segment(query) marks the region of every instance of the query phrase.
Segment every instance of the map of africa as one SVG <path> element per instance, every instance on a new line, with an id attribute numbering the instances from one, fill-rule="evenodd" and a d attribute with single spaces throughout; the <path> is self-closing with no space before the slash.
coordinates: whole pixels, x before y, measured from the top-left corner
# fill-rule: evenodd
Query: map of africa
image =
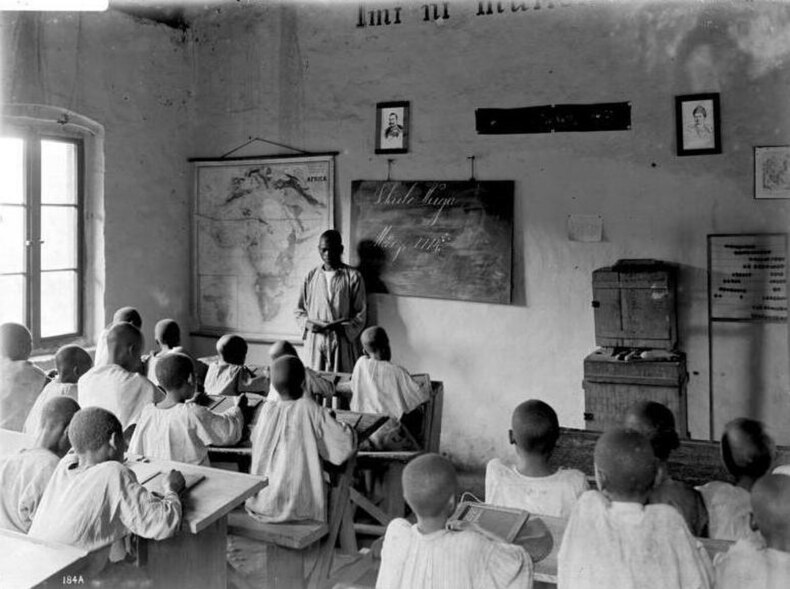
<path id="1" fill-rule="evenodd" d="M 197 164 L 197 201 L 195 209 L 196 265 L 196 292 L 198 317 L 202 330 L 225 331 L 281 339 L 301 338 L 294 314 L 302 282 L 308 271 L 320 262 L 316 247 L 320 234 L 330 226 L 333 195 L 333 161 L 331 157 L 310 157 L 201 163 Z"/>

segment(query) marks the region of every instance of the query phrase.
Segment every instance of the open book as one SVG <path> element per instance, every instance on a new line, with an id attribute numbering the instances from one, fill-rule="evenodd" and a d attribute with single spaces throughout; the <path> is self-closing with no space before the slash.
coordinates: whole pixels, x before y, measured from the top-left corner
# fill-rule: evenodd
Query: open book
<path id="1" fill-rule="evenodd" d="M 523 510 L 509 508 L 482 503 L 470 502 L 461 502 L 446 524 L 449 529 L 462 529 L 465 523 L 474 523 L 484 531 L 494 536 L 504 542 L 513 542 L 529 517 L 529 513 Z"/>

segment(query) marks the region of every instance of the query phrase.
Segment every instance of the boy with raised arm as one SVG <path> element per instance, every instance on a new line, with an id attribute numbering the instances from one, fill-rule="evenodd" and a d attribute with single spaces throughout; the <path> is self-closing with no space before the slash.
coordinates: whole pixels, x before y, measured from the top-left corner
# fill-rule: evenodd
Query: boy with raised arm
<path id="1" fill-rule="evenodd" d="M 709 589 L 712 585 L 712 570 L 710 561 L 704 549 L 692 535 L 678 511 L 666 504 L 646 505 L 657 471 L 657 462 L 649 441 L 641 434 L 632 430 L 616 428 L 603 434 L 596 444 L 594 456 L 596 478 L 600 491 L 588 491 L 580 497 L 569 519 L 558 555 L 558 589 L 638 588 L 643 589 Z"/>
<path id="2" fill-rule="evenodd" d="M 187 354 L 181 344 L 181 337 L 180 328 L 177 322 L 172 319 L 164 319 L 157 322 L 154 329 L 154 335 L 158 350 L 148 355 L 146 362 L 146 377 L 158 386 L 160 384 L 156 375 L 156 365 L 159 358 L 171 352 L 177 352 Z"/>
<path id="3" fill-rule="evenodd" d="M 32 349 L 32 336 L 25 326 L 15 323 L 5 323 L 0 325 L 0 429 L 7 429 L 22 432 L 25 420 L 36 399 L 48 381 L 46 374 L 28 360 Z"/>
<path id="4" fill-rule="evenodd" d="M 143 337 L 139 329 L 129 323 L 118 323 L 111 327 L 107 336 L 107 344 L 110 364 L 95 366 L 80 378 L 78 389 L 78 400 L 81 407 L 101 407 L 113 413 L 119 420 L 126 435 L 130 437 L 132 428 L 137 422 L 144 407 L 153 403 L 162 396 L 157 387 L 144 376 L 135 371 L 143 344 Z"/>
<path id="5" fill-rule="evenodd" d="M 282 356 L 272 364 L 271 377 L 275 388 L 281 397 L 281 401 L 264 403 L 251 438 L 252 446 L 252 463 L 250 473 L 268 477 L 269 485 L 245 503 L 249 514 L 263 522 L 281 522 L 306 520 L 327 521 L 326 496 L 321 459 L 339 466 L 350 458 L 356 449 L 354 432 L 350 427 L 335 420 L 328 410 L 303 396 L 304 366 L 296 356 Z"/>
<path id="6" fill-rule="evenodd" d="M 527 589 L 532 587 L 533 568 L 531 559 L 522 547 L 497 541 L 473 528 L 456 531 L 446 529 L 447 520 L 456 508 L 457 479 L 455 471 L 449 460 L 437 454 L 424 454 L 407 463 L 402 476 L 404 497 L 417 517 L 416 525 L 400 517 L 391 521 L 385 534 L 376 589 L 495 589 L 514 588 Z"/>
<path id="7" fill-rule="evenodd" d="M 334 384 L 328 380 L 322 377 L 309 367 L 305 367 L 305 381 L 304 385 L 306 393 L 320 404 L 326 399 L 330 399 L 334 396 L 335 390 Z M 298 357 L 296 350 L 290 342 L 283 340 L 275 342 L 270 348 L 269 356 L 272 363 L 280 357 L 288 355 Z M 270 383 L 267 401 L 275 401 L 281 399 L 273 385 Z"/>
<path id="8" fill-rule="evenodd" d="M 159 382 L 168 394 L 163 401 L 144 407 L 130 443 L 129 452 L 143 456 L 192 464 L 209 465 L 207 445 L 225 446 L 235 444 L 241 438 L 244 422 L 240 405 L 247 401 L 243 396 L 236 397 L 235 405 L 222 414 L 218 414 L 194 402 L 190 402 L 195 392 L 194 367 L 192 360 L 184 354 L 172 352 L 160 357 L 156 365 L 156 374 Z"/>
<path id="9" fill-rule="evenodd" d="M 0 457 L 0 528 L 27 533 L 42 496 L 59 461 L 71 447 L 68 437 L 68 426 L 79 407 L 75 400 L 65 396 L 60 396 L 49 400 L 42 408 L 39 414 L 40 424 L 36 429 L 37 433 L 32 447 L 15 454 Z"/>
<path id="10" fill-rule="evenodd" d="M 26 419 L 23 430 L 25 434 L 34 435 L 41 422 L 41 413 L 44 406 L 50 399 L 65 396 L 77 401 L 78 397 L 78 379 L 92 367 L 92 360 L 87 351 L 77 345 L 68 345 L 60 348 L 55 354 L 55 363 L 57 371 L 57 377 L 46 385 L 36 400 Z"/>
<path id="11" fill-rule="evenodd" d="M 721 442 L 722 459 L 726 468 L 735 480 L 734 484 L 715 480 L 697 488 L 703 498 L 708 513 L 710 538 L 735 541 L 756 536 L 750 524 L 751 510 L 750 491 L 755 482 L 770 470 L 775 454 L 775 445 L 773 440 L 767 433 L 763 424 L 755 420 L 744 418 L 737 418 L 726 424 Z"/>
<path id="12" fill-rule="evenodd" d="M 567 518 L 579 498 L 589 487 L 585 474 L 575 469 L 554 468 L 549 462 L 560 434 L 558 419 L 554 410 L 545 402 L 538 400 L 529 400 L 517 406 L 513 413 L 509 433 L 510 441 L 516 448 L 516 464 L 507 464 L 496 458 L 488 462 L 486 470 L 486 490 L 485 499 L 487 503 L 526 510 L 531 513 Z"/>
<path id="13" fill-rule="evenodd" d="M 204 382 L 204 387 L 206 394 L 231 396 L 238 395 L 242 392 L 265 392 L 266 375 L 257 375 L 245 365 L 248 348 L 247 342 L 243 337 L 233 334 L 226 334 L 217 341 L 216 348 L 221 360 L 216 361 L 209 365 Z"/>

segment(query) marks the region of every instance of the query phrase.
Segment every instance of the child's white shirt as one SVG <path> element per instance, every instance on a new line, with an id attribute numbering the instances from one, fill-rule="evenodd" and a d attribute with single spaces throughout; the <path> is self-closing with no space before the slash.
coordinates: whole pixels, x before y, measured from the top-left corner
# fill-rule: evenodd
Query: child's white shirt
<path id="1" fill-rule="evenodd" d="M 742 589 L 752 587 L 762 589 L 787 589 L 790 585 L 790 553 L 771 549 L 751 539 L 737 541 L 726 553 L 718 553 L 714 560 L 716 589 Z"/>
<path id="2" fill-rule="evenodd" d="M 753 539 L 756 535 L 750 526 L 751 503 L 749 491 L 726 482 L 713 481 L 696 488 L 702 495 L 708 514 L 709 521 L 708 525 L 709 537 L 713 539 L 736 541 L 742 539 Z"/>
<path id="3" fill-rule="evenodd" d="M 51 477 L 57 466 L 60 459 L 57 455 L 44 448 L 33 448 L 0 458 L 0 490 L 0 528 L 12 530 L 27 534 L 37 508 Z"/>
<path id="4" fill-rule="evenodd" d="M 75 383 L 63 383 L 56 380 L 48 383 L 39 395 L 29 413 L 27 418 L 24 423 L 23 432 L 30 435 L 36 435 L 40 426 L 40 421 L 44 405 L 51 399 L 62 396 L 66 396 L 78 402 L 78 385 Z"/>
<path id="5" fill-rule="evenodd" d="M 155 402 L 164 396 L 155 385 L 144 376 L 138 373 L 129 371 L 116 364 L 107 364 L 100 366 L 95 366 L 80 378 L 78 389 L 78 402 L 81 408 L 95 406 L 103 408 L 115 414 L 125 431 L 131 425 L 136 424 L 144 407 Z"/>
<path id="6" fill-rule="evenodd" d="M 358 359 L 353 370 L 351 381 L 352 396 L 350 406 L 352 411 L 383 414 L 399 420 L 403 415 L 412 411 L 428 399 L 418 384 L 405 369 L 388 361 L 382 361 L 363 356 Z"/>
<path id="7" fill-rule="evenodd" d="M 520 474 L 514 465 L 506 464 L 499 459 L 493 459 L 487 463 L 485 482 L 485 501 L 491 504 L 526 510 L 531 513 L 568 518 L 579 497 L 590 488 L 586 476 L 580 471 L 573 469 L 560 469 L 554 474 L 544 477 L 531 477 Z"/>
<path id="8" fill-rule="evenodd" d="M 16 361 L 5 358 L 0 358 L 0 428 L 21 432 L 27 417 L 37 398 L 49 380 L 44 372 L 27 360 Z"/>

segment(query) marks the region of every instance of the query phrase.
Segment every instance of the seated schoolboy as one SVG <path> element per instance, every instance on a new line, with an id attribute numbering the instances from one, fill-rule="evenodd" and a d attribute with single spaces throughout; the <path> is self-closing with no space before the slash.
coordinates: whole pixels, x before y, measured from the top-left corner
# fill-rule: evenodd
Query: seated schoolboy
<path id="1" fill-rule="evenodd" d="M 72 398 L 61 396 L 49 400 L 44 406 L 39 414 L 40 426 L 36 428 L 37 434 L 32 447 L 15 454 L 0 457 L 0 528 L 27 533 L 38 505 L 49 481 L 59 461 L 69 451 L 68 426 L 73 416 L 80 408 Z"/>
<path id="2" fill-rule="evenodd" d="M 0 325 L 0 429 L 22 431 L 25 420 L 36 399 L 48 381 L 47 375 L 28 360 L 32 349 L 32 336 L 25 326 L 15 323 L 5 323 Z"/>
<path id="3" fill-rule="evenodd" d="M 258 375 L 245 365 L 246 357 L 248 348 L 246 340 L 240 336 L 232 334 L 226 334 L 217 341 L 216 348 L 221 359 L 209 365 L 204 384 L 206 394 L 213 395 L 237 395 L 243 392 L 264 392 L 267 379 L 266 375 Z"/>
<path id="4" fill-rule="evenodd" d="M 242 396 L 236 397 L 235 405 L 222 414 L 218 414 L 198 404 L 190 401 L 195 393 L 194 366 L 190 357 L 184 354 L 172 352 L 159 358 L 156 367 L 158 381 L 167 393 L 166 398 L 158 403 L 144 406 L 129 446 L 129 452 L 149 457 L 193 464 L 209 465 L 207 445 L 232 445 L 240 440 L 244 423 L 240 404 L 247 400 Z"/>
<path id="5" fill-rule="evenodd" d="M 333 383 L 322 377 L 315 371 L 309 367 L 305 367 L 305 391 L 308 395 L 321 404 L 324 399 L 331 399 L 334 395 L 335 389 Z M 283 340 L 275 342 L 270 348 L 269 355 L 271 362 L 273 362 L 280 357 L 288 355 L 298 357 L 298 355 L 292 344 Z M 267 396 L 267 401 L 275 401 L 280 399 L 279 395 L 271 382 Z"/>
<path id="6" fill-rule="evenodd" d="M 749 539 L 737 541 L 727 552 L 716 555 L 714 562 L 717 589 L 740 589 L 751 587 L 762 589 L 786 589 L 790 584 L 790 476 L 778 474 L 771 474 L 760 479 L 752 486 L 751 501 L 754 528 L 760 532 L 766 544 L 762 544 Z"/>
<path id="7" fill-rule="evenodd" d="M 721 452 L 724 465 L 735 480 L 735 484 L 719 481 L 714 481 L 697 488 L 704 500 L 709 520 L 709 537 L 714 539 L 737 540 L 755 536 L 750 524 L 751 511 L 750 492 L 754 483 L 768 472 L 774 459 L 775 447 L 773 439 L 766 433 L 764 425 L 759 421 L 743 418 L 738 418 L 729 422 L 725 427 L 721 442 Z"/>
<path id="8" fill-rule="evenodd" d="M 558 555 L 558 586 L 564 589 L 599 588 L 603 587 L 651 589 L 698 589 L 711 587 L 711 563 L 704 549 L 692 535 L 678 511 L 666 504 L 646 505 L 657 473 L 657 462 L 649 441 L 639 432 L 616 428 L 603 434 L 596 444 L 594 455 L 596 479 L 600 491 L 588 491 L 580 497 L 569 519 Z"/>
<path id="9" fill-rule="evenodd" d="M 29 531 L 30 537 L 79 547 L 91 551 L 109 545 L 131 533 L 147 538 L 160 540 L 172 536 L 179 528 L 182 511 L 179 493 L 183 491 L 185 482 L 180 472 L 173 470 L 166 476 L 164 497 L 159 497 L 142 486 L 132 471 L 123 464 L 125 445 L 121 423 L 113 414 L 99 407 L 92 407 L 78 411 L 69 425 L 69 436 L 74 452 L 66 455 L 59 463 L 41 500 Z"/>
<path id="10" fill-rule="evenodd" d="M 567 518 L 580 495 L 590 488 L 583 472 L 573 469 L 558 469 L 550 465 L 549 461 L 560 434 L 558 419 L 554 410 L 545 402 L 538 400 L 529 400 L 517 406 L 513 413 L 509 434 L 510 442 L 516 446 L 516 464 L 507 464 L 496 458 L 487 463 L 485 484 L 486 488 L 485 499 L 487 503 L 526 510 L 531 513 Z"/>
<path id="11" fill-rule="evenodd" d="M 113 413 L 120 421 L 125 432 L 129 435 L 132 427 L 136 424 L 144 407 L 153 403 L 162 396 L 157 387 L 144 376 L 135 371 L 143 344 L 143 337 L 139 329 L 129 323 L 118 323 L 111 327 L 107 336 L 107 345 L 110 363 L 95 366 L 80 378 L 78 389 L 78 401 L 81 407 L 101 407 Z"/>
<path id="12" fill-rule="evenodd" d="M 36 400 L 26 420 L 23 428 L 23 432 L 34 436 L 41 422 L 41 413 L 44 406 L 50 399 L 65 396 L 77 401 L 78 397 L 78 389 L 77 380 L 92 367 L 92 360 L 87 351 L 77 345 L 68 345 L 60 348 L 55 354 L 55 363 L 57 370 L 57 377 L 46 385 Z"/>
<path id="13" fill-rule="evenodd" d="M 263 522 L 278 522 L 307 520 L 326 521 L 326 500 L 321 459 L 336 465 L 344 463 L 355 452 L 355 436 L 352 429 L 334 419 L 328 410 L 320 406 L 311 399 L 303 397 L 304 366 L 296 356 L 282 356 L 274 362 L 271 369 L 272 381 L 281 398 L 278 402 L 264 403 L 252 435 L 252 458 L 251 473 L 268 477 L 269 485 L 245 503 L 248 513 Z"/>
<path id="14" fill-rule="evenodd" d="M 354 367 L 351 380 L 352 396 L 350 406 L 352 411 L 389 415 L 390 419 L 370 437 L 370 443 L 376 450 L 394 450 L 417 449 L 414 440 L 402 426 L 400 422 L 403 417 L 429 399 L 405 369 L 391 362 L 391 349 L 386 331 L 382 327 L 374 326 L 364 330 L 360 338 L 365 354 L 358 359 Z"/>
<path id="15" fill-rule="evenodd" d="M 127 306 L 119 309 L 114 313 L 112 323 L 104 328 L 100 334 L 97 342 L 94 365 L 98 367 L 111 362 L 107 344 L 107 336 L 113 325 L 120 323 L 130 323 L 138 329 L 142 331 L 142 318 L 138 310 L 133 307 Z M 141 372 L 143 368 L 140 361 L 133 370 L 137 372 Z"/>
<path id="16" fill-rule="evenodd" d="M 402 477 L 404 497 L 418 519 L 416 525 L 402 518 L 393 519 L 386 529 L 381 556 L 381 564 L 376 585 L 376 589 L 449 589 L 528 588 L 532 586 L 533 567 L 531 559 L 522 547 L 497 541 L 473 527 L 456 532 L 446 529 L 447 520 L 456 507 L 457 480 L 455 471 L 449 460 L 437 454 L 425 454 L 414 459 L 405 467 Z"/>
<path id="17" fill-rule="evenodd" d="M 157 385 L 160 384 L 156 376 L 156 365 L 159 358 L 171 352 L 177 352 L 189 355 L 181 345 L 181 337 L 180 328 L 177 322 L 172 319 L 164 319 L 157 322 L 154 329 L 154 337 L 158 349 L 145 357 L 146 374 L 147 378 Z"/>
<path id="18" fill-rule="evenodd" d="M 673 506 L 681 513 L 693 535 L 699 537 L 707 536 L 707 512 L 701 494 L 690 486 L 672 479 L 668 471 L 668 459 L 672 451 L 680 446 L 680 441 L 675 428 L 675 418 L 668 407 L 653 401 L 642 401 L 629 408 L 624 423 L 625 427 L 640 432 L 650 441 L 658 462 L 658 476 L 654 487 L 651 492 L 648 502 L 652 504 L 661 503 Z"/>

